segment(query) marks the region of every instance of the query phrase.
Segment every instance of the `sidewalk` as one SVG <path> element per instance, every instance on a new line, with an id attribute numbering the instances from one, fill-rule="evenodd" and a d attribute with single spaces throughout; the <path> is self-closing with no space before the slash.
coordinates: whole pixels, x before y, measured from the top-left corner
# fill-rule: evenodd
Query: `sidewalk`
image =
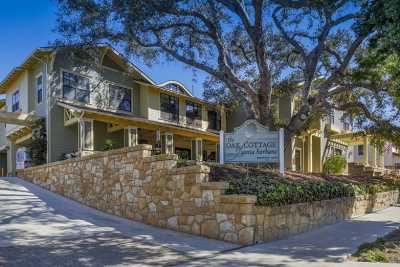
<path id="1" fill-rule="evenodd" d="M 370 214 L 351 220 L 328 226 L 287 239 L 248 247 L 225 253 L 200 261 L 193 262 L 181 266 L 292 266 L 305 266 L 309 267 L 316 266 L 383 266 L 387 267 L 392 266 L 400 266 L 397 264 L 369 264 L 345 262 L 346 258 L 358 249 L 359 245 L 364 243 L 373 241 L 378 237 L 385 235 L 400 226 L 400 207 L 392 207 L 376 213 Z"/>

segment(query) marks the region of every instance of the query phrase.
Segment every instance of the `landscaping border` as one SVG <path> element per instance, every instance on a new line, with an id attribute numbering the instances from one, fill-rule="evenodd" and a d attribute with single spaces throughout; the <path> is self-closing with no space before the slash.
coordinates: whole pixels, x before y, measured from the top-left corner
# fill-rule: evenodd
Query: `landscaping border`
<path id="1" fill-rule="evenodd" d="M 374 211 L 386 208 L 398 202 L 399 191 L 390 191 L 370 195 L 328 200 L 277 207 L 256 206 L 257 196 L 247 195 L 228 195 L 224 194 L 229 184 L 225 182 L 208 182 L 210 168 L 204 165 L 199 165 L 177 168 L 177 155 L 165 155 L 151 156 L 152 147 L 148 145 L 137 145 L 139 146 L 98 153 L 94 155 L 47 164 L 18 171 L 18 176 L 35 184 L 99 210 L 144 223 L 188 233 L 245 245 L 258 242 L 278 239 Z"/>

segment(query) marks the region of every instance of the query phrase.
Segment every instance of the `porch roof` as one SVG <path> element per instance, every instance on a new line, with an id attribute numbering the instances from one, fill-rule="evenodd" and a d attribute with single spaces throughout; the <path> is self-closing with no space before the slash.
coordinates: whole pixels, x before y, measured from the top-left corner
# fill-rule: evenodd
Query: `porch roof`
<path id="1" fill-rule="evenodd" d="M 206 140 L 217 142 L 219 141 L 219 135 L 215 133 L 209 132 L 205 130 L 186 127 L 185 126 L 170 124 L 171 123 L 149 120 L 143 117 L 139 116 L 132 115 L 105 109 L 99 109 L 90 105 L 74 102 L 62 99 L 57 100 L 57 105 L 66 109 L 84 113 L 83 117 L 96 120 L 101 121 L 108 123 L 120 125 L 125 126 L 134 126 L 145 129 L 154 130 L 160 129 L 164 131 L 169 131 L 173 133 L 188 137 L 197 138 L 202 138 Z"/>

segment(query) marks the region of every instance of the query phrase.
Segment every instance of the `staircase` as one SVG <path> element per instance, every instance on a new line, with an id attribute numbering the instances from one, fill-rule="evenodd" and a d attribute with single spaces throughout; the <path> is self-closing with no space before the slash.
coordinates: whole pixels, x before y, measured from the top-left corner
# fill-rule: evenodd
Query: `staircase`
<path id="1" fill-rule="evenodd" d="M 368 166 L 364 166 L 363 164 L 359 163 L 349 163 L 348 166 L 349 171 L 349 175 L 354 176 L 366 176 L 371 177 L 382 176 L 385 174 L 385 170 L 384 168 Z"/>

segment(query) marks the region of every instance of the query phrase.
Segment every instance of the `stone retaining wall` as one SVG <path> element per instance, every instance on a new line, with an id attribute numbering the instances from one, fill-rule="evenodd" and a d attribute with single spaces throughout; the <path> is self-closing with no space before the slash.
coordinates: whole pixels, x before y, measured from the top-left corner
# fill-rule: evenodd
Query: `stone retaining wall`
<path id="1" fill-rule="evenodd" d="M 269 207 L 255 206 L 256 197 L 247 195 L 225 195 L 224 191 L 229 185 L 223 182 L 208 182 L 209 167 L 201 165 L 177 168 L 177 155 L 151 156 L 151 145 L 140 145 L 135 147 L 104 152 L 78 159 L 71 159 L 18 171 L 19 176 L 44 188 L 80 202 L 96 209 L 144 223 L 179 231 L 240 244 L 252 244 L 259 241 L 267 241 L 281 238 L 345 219 L 388 207 L 392 204 L 397 203 L 399 195 L 398 191 L 380 193 L 373 196 L 338 199 L 273 208 Z"/>

